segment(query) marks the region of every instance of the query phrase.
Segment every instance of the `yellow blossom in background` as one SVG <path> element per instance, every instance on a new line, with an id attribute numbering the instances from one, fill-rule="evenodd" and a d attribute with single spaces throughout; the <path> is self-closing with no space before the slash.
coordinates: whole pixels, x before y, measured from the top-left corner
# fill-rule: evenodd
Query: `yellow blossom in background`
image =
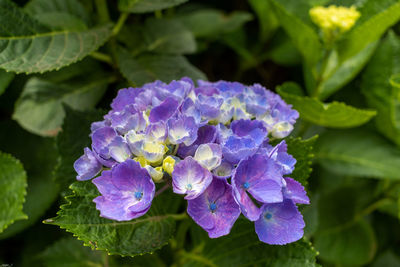
<path id="1" fill-rule="evenodd" d="M 162 166 L 163 170 L 169 174 L 170 175 L 171 175 L 174 169 L 174 168 L 176 161 L 173 157 L 169 156 L 167 156 L 164 160 Z"/>
<path id="2" fill-rule="evenodd" d="M 328 7 L 318 6 L 311 8 L 309 12 L 310 16 L 313 22 L 321 28 L 327 41 L 331 41 L 335 38 L 337 34 L 343 33 L 351 29 L 354 25 L 361 14 L 356 9 L 354 6 L 348 7 L 338 6 L 332 5 Z"/>

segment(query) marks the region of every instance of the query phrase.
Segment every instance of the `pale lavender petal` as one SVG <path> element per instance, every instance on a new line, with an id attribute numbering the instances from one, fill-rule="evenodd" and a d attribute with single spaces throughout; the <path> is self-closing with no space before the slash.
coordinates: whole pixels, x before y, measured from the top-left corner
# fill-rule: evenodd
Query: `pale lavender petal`
<path id="1" fill-rule="evenodd" d="M 153 123 L 161 121 L 166 121 L 170 118 L 176 113 L 179 106 L 179 102 L 170 96 L 169 98 L 165 99 L 161 104 L 153 108 L 150 112 L 149 119 L 151 123 Z"/>
<path id="2" fill-rule="evenodd" d="M 174 170 L 172 173 L 172 177 L 173 191 L 178 194 L 186 194 L 185 199 L 193 199 L 197 197 L 204 192 L 211 182 L 212 180 L 212 174 L 208 170 L 204 168 L 191 157 L 189 156 L 175 165 Z"/>
<path id="3" fill-rule="evenodd" d="M 209 125 L 204 125 L 198 129 L 197 136 L 197 138 L 193 144 L 189 146 L 186 146 L 183 144 L 180 145 L 177 153 L 180 157 L 184 158 L 188 156 L 194 156 L 195 152 L 200 144 L 208 143 L 212 143 L 216 140 L 216 136 L 217 134 L 215 126 Z"/>
<path id="4" fill-rule="evenodd" d="M 184 116 L 175 117 L 170 119 L 167 123 L 168 135 L 168 139 L 170 143 L 174 144 L 178 144 L 183 143 L 187 146 L 191 145 L 197 138 L 198 127 L 193 118 Z"/>
<path id="5" fill-rule="evenodd" d="M 89 148 L 85 148 L 84 151 L 84 155 L 82 155 L 79 159 L 74 162 L 74 168 L 75 170 L 78 174 L 76 178 L 78 181 L 88 180 L 92 178 L 98 174 L 101 171 L 102 167 L 101 163 L 97 160 L 94 154 Z"/>

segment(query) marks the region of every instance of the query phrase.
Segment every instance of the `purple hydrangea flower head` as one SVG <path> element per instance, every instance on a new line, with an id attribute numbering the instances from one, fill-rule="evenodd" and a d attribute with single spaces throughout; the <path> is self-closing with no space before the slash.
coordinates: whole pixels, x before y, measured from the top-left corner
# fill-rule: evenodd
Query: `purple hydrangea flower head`
<path id="1" fill-rule="evenodd" d="M 282 191 L 282 178 L 279 167 L 276 163 L 265 155 L 256 154 L 244 160 L 239 163 L 232 178 L 232 183 L 234 195 L 241 208 L 242 212 L 249 220 L 254 221 L 258 219 L 260 215 L 259 203 L 277 203 L 282 202 L 283 198 Z M 258 202 L 257 204 L 250 198 L 249 194 Z"/>
<path id="2" fill-rule="evenodd" d="M 262 213 L 259 219 L 255 223 L 255 230 L 260 240 L 266 243 L 276 245 L 282 245 L 299 240 L 303 235 L 303 229 L 305 226 L 302 215 L 298 210 L 295 204 L 290 199 L 285 199 L 282 203 L 265 204 L 261 207 Z"/>
<path id="3" fill-rule="evenodd" d="M 96 204 L 96 208 L 99 210 L 102 217 L 119 221 L 127 221 L 144 215 L 150 207 L 155 193 L 155 186 L 150 176 L 146 170 L 141 167 L 139 163 L 131 159 L 129 159 L 124 162 L 113 167 L 111 171 L 104 171 L 101 176 L 93 180 L 93 182 L 96 186 L 101 194 L 93 200 Z"/>
<path id="4" fill-rule="evenodd" d="M 205 168 L 211 171 L 212 170 L 216 168 L 221 164 L 222 154 L 222 150 L 219 144 L 210 143 L 208 144 L 201 144 L 197 149 L 195 153 L 194 159 L 198 162 Z"/>
<path id="5" fill-rule="evenodd" d="M 189 156 L 175 165 L 174 172 L 173 170 L 172 175 L 173 191 L 178 194 L 186 194 L 185 200 L 195 199 L 205 191 L 210 184 L 212 180 L 212 174 L 208 170 L 204 168 L 195 160 Z"/>
<path id="6" fill-rule="evenodd" d="M 303 186 L 297 181 L 291 178 L 285 176 L 284 181 L 285 181 L 283 191 L 283 195 L 285 199 L 289 199 L 293 201 L 294 203 L 305 204 L 309 204 L 310 202 L 305 190 Z"/>
<path id="7" fill-rule="evenodd" d="M 86 147 L 84 150 L 84 155 L 83 155 L 78 159 L 74 162 L 74 168 L 75 170 L 78 174 L 76 178 L 80 181 L 88 180 L 92 178 L 98 174 L 101 171 L 102 167 L 101 163 L 98 161 L 94 154 L 90 149 Z"/>
<path id="8" fill-rule="evenodd" d="M 197 134 L 198 128 L 193 117 L 187 117 L 182 115 L 176 117 L 172 119 L 167 121 L 168 133 L 168 139 L 170 143 L 174 144 L 178 144 L 183 143 L 187 146 L 191 145 L 197 138 Z"/>
<path id="9" fill-rule="evenodd" d="M 230 230 L 240 214 L 240 210 L 232 195 L 232 187 L 224 180 L 214 179 L 207 189 L 201 195 L 194 199 L 188 201 L 188 207 L 187 209 L 188 213 L 198 225 L 208 232 L 210 238 L 215 238 L 229 234 Z"/>
<path id="10" fill-rule="evenodd" d="M 219 81 L 215 82 L 198 81 L 196 86 L 190 78 L 184 78 L 168 83 L 157 81 L 145 84 L 140 88 L 121 89 L 111 104 L 111 109 L 102 121 L 92 123 L 90 136 L 92 141 L 91 149 L 85 148 L 84 153 L 74 164 L 78 180 L 88 180 L 100 174 L 93 181 L 101 195 L 93 200 L 102 217 L 120 221 L 130 220 L 143 215 L 149 210 L 154 196 L 160 194 L 171 185 L 173 192 L 184 195 L 188 202 L 188 213 L 212 238 L 227 235 L 240 213 L 255 223 L 257 233 L 261 241 L 273 244 L 283 244 L 297 240 L 302 236 L 304 224 L 301 215 L 297 210 L 296 204 L 308 204 L 309 200 L 303 186 L 293 179 L 285 176 L 293 172 L 297 160 L 289 154 L 285 140 L 275 146 L 270 145 L 269 137 L 282 138 L 290 134 L 299 114 L 283 101 L 280 96 L 257 84 L 249 86 L 236 82 Z M 154 183 L 165 183 L 157 193 Z"/>

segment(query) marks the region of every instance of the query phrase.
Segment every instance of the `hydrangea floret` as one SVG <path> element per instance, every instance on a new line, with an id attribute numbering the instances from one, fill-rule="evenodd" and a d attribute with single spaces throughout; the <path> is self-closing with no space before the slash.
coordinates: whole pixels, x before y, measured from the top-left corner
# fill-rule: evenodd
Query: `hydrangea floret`
<path id="1" fill-rule="evenodd" d="M 274 93 L 257 84 L 248 86 L 235 82 L 220 81 L 216 82 L 198 81 L 197 87 L 189 77 L 166 84 L 160 81 L 146 84 L 140 88 L 121 89 L 111 105 L 111 109 L 102 121 L 94 122 L 91 127 L 92 148 L 84 148 L 84 154 L 73 164 L 79 181 L 92 179 L 100 194 L 93 200 L 102 217 L 118 221 L 128 221 L 144 215 L 151 207 L 153 198 L 170 186 L 174 193 L 183 195 L 187 202 L 187 214 L 213 238 L 227 235 L 240 215 L 255 223 L 255 231 L 261 241 L 270 244 L 286 244 L 301 239 L 305 224 L 296 204 L 308 204 L 309 200 L 302 185 L 288 176 L 294 169 L 297 160 L 287 153 L 287 146 L 284 140 L 278 141 L 289 135 L 299 114 Z M 156 186 L 159 182 L 164 184 L 156 193 Z"/>

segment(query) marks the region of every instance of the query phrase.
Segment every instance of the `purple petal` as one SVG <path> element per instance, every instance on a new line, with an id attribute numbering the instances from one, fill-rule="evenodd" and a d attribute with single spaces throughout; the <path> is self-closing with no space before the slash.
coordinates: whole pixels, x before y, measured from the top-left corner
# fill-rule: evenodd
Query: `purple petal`
<path id="1" fill-rule="evenodd" d="M 208 170 L 204 168 L 191 157 L 189 156 L 175 165 L 174 170 L 172 173 L 172 177 L 173 191 L 178 194 L 186 194 L 185 199 L 193 199 L 197 197 L 204 192 L 211 182 L 212 180 L 212 174 Z"/>
<path id="2" fill-rule="evenodd" d="M 255 230 L 260 240 L 266 243 L 276 245 L 282 245 L 299 240 L 303 235 L 303 229 L 305 226 L 302 215 L 298 210 L 295 204 L 291 200 L 285 199 L 282 203 L 266 204 L 262 207 L 263 212 L 259 219 L 255 223 Z"/>
<path id="3" fill-rule="evenodd" d="M 284 178 L 286 185 L 284 188 L 283 192 L 284 198 L 291 199 L 294 203 L 305 204 L 310 204 L 310 202 L 306 192 L 303 186 L 297 181 L 291 178 L 287 177 Z"/>
<path id="4" fill-rule="evenodd" d="M 141 168 L 139 164 L 131 159 L 129 159 L 124 162 L 113 167 L 112 171 L 104 171 L 102 176 L 93 180 L 94 185 L 95 184 L 102 195 L 92 200 L 96 203 L 96 207 L 100 212 L 102 217 L 120 221 L 130 220 L 141 216 L 147 212 L 151 205 L 151 203 L 155 193 L 155 186 L 151 178 L 145 169 Z"/>
<path id="5" fill-rule="evenodd" d="M 232 174 L 234 170 L 234 165 L 225 160 L 222 160 L 221 164 L 216 168 L 213 171 L 214 178 L 215 177 L 219 179 L 226 179 L 232 176 Z"/>
<path id="6" fill-rule="evenodd" d="M 205 168 L 211 171 L 217 167 L 221 164 L 222 154 L 222 150 L 220 145 L 218 144 L 210 143 L 212 144 L 201 144 L 198 148 L 195 153 L 194 159 L 198 162 Z"/>
<path id="7" fill-rule="evenodd" d="M 94 154 L 89 148 L 85 148 L 84 151 L 84 155 L 82 155 L 79 159 L 74 162 L 74 168 L 75 170 L 78 174 L 76 178 L 77 180 L 81 181 L 88 180 L 92 178 L 98 174 L 101 171 L 102 167 L 101 163 L 97 160 Z"/>
<path id="8" fill-rule="evenodd" d="M 220 108 L 223 102 L 223 98 L 218 96 L 205 96 L 201 94 L 199 96 L 198 94 L 195 104 L 196 108 L 199 110 L 203 118 L 210 120 L 214 119 L 218 117 L 220 113 Z"/>
<path id="9" fill-rule="evenodd" d="M 197 138 L 193 144 L 189 146 L 186 146 L 183 144 L 180 145 L 177 153 L 180 157 L 184 158 L 188 156 L 194 156 L 195 152 L 200 144 L 208 143 L 212 143 L 215 141 L 216 137 L 216 130 L 215 126 L 210 125 L 206 125 L 199 128 L 197 134 Z"/>
<path id="10" fill-rule="evenodd" d="M 291 155 L 287 153 L 287 146 L 285 140 L 283 140 L 277 145 L 273 148 L 266 148 L 270 151 L 268 151 L 269 157 L 273 159 L 281 166 L 283 175 L 284 174 L 290 174 L 294 169 L 294 167 L 296 163 L 296 159 L 294 159 Z"/>
<path id="11" fill-rule="evenodd" d="M 153 123 L 161 121 L 166 121 L 170 118 L 176 113 L 179 106 L 179 102 L 170 96 L 169 98 L 165 99 L 161 104 L 153 108 L 150 112 L 149 119 L 151 123 Z"/>
<path id="12" fill-rule="evenodd" d="M 114 111 L 121 111 L 128 105 L 134 103 L 135 98 L 142 92 L 143 92 L 143 89 L 139 88 L 128 88 L 126 89 L 120 89 L 118 92 L 117 96 L 112 102 L 111 106 Z"/>
<path id="13" fill-rule="evenodd" d="M 195 199 L 188 201 L 188 213 L 193 219 L 199 225 L 208 232 L 210 238 L 215 238 L 229 234 L 230 230 L 240 214 L 240 210 L 232 195 L 232 188 L 226 181 L 222 180 L 214 179 L 205 192 Z"/>

